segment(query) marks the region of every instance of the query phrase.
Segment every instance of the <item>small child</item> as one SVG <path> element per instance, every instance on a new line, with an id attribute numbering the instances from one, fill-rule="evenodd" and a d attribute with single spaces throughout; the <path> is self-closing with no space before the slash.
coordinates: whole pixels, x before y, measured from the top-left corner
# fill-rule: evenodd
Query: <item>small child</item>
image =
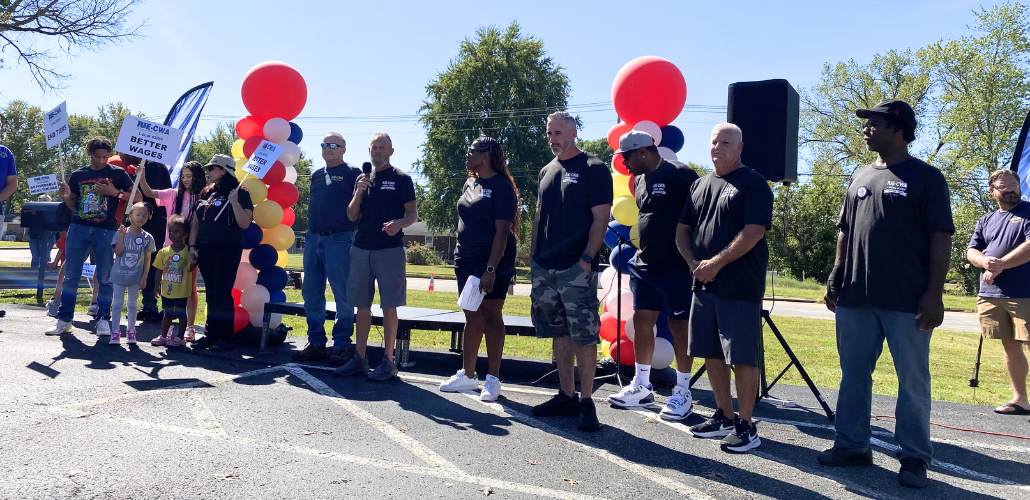
<path id="1" fill-rule="evenodd" d="M 140 289 L 145 287 L 146 280 L 150 267 L 150 257 L 156 249 L 154 238 L 141 227 L 150 219 L 150 209 L 144 202 L 133 204 L 129 215 L 130 227 L 120 225 L 112 241 L 115 259 L 109 275 L 113 288 L 112 317 L 112 332 L 109 344 L 116 345 L 120 343 L 120 321 L 124 299 L 127 307 L 126 344 L 136 344 L 136 334 L 135 330 L 138 298 Z"/>
<path id="2" fill-rule="evenodd" d="M 151 344 L 157 346 L 166 345 L 172 347 L 185 346 L 184 335 L 187 318 L 187 301 L 192 289 L 192 266 L 189 260 L 189 253 L 186 242 L 189 232 L 189 227 L 182 216 L 175 214 L 168 219 L 168 235 L 173 244 L 158 251 L 155 263 L 162 272 L 160 286 L 160 294 L 162 298 L 163 319 L 161 334 L 152 340 Z M 179 319 L 175 335 L 168 333 L 174 319 Z"/>
<path id="3" fill-rule="evenodd" d="M 46 303 L 47 311 L 47 315 L 56 318 L 58 315 L 58 311 L 60 304 L 60 298 L 62 290 L 62 284 L 64 276 L 64 265 L 66 258 L 66 252 L 67 230 L 62 230 L 56 244 L 58 251 L 53 261 L 47 264 L 50 269 L 59 270 L 54 294 L 50 300 Z"/>

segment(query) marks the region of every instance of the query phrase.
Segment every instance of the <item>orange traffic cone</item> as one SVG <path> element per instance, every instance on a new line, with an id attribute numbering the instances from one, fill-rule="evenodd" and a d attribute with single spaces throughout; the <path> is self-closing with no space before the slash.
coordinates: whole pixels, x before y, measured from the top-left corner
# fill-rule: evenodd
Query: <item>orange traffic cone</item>
<path id="1" fill-rule="evenodd" d="M 431 273 L 431 280 L 429 286 L 428 291 L 434 291 L 435 289 L 435 273 Z"/>

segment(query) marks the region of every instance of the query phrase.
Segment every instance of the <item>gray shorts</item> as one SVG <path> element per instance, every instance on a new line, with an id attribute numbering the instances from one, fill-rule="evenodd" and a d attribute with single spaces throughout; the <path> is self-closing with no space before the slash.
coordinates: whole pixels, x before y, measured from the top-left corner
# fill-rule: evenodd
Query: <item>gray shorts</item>
<path id="1" fill-rule="evenodd" d="M 565 270 L 544 269 L 531 260 L 532 283 L 531 294 L 531 315 L 537 338 L 557 338 L 570 337 L 577 346 L 596 345 L 600 343 L 599 300 L 597 296 L 598 280 L 597 273 L 585 273 L 578 263 Z"/>
<path id="2" fill-rule="evenodd" d="M 727 364 L 757 366 L 759 361 L 760 338 L 762 334 L 761 301 L 728 300 L 708 291 L 695 290 L 690 313 L 688 351 L 689 356 L 707 359 L 724 359 Z"/>
<path id="3" fill-rule="evenodd" d="M 365 250 L 353 245 L 350 250 L 350 271 L 348 279 L 348 300 L 353 307 L 368 308 L 372 305 L 375 292 L 375 286 L 378 281 L 380 300 L 380 306 L 385 309 L 395 308 L 406 305 L 406 261 L 403 247 L 372 250 Z"/>

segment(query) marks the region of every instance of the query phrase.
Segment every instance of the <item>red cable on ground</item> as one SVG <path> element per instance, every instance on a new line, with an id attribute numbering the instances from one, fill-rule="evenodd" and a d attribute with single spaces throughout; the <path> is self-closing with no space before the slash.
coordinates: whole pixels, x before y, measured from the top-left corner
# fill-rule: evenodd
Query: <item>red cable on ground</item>
<path id="1" fill-rule="evenodd" d="M 963 428 L 959 427 L 951 426 L 930 421 L 930 425 L 936 426 L 953 430 L 991 435 L 997 436 L 1030 440 L 1030 436 L 1015 435 L 976 429 Z M 881 415 L 872 415 L 873 418 L 878 418 L 897 419 L 893 416 Z"/>

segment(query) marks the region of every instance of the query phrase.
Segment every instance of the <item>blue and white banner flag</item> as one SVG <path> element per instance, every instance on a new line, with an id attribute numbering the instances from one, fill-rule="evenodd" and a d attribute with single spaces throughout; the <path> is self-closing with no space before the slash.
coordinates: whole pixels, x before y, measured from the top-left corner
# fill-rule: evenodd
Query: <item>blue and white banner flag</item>
<path id="1" fill-rule="evenodd" d="M 1021 186 L 1022 198 L 1025 201 L 1030 201 L 1030 148 L 1026 144 L 1028 133 L 1030 130 L 1030 113 L 1028 113 L 1021 130 L 1015 147 L 1011 166 L 1011 170 L 1015 171 L 1019 177 Z"/>
<path id="2" fill-rule="evenodd" d="M 171 166 L 170 174 L 173 187 L 177 187 L 180 171 L 188 156 L 199 119 L 213 87 L 213 82 L 207 82 L 191 89 L 181 96 L 172 107 L 163 124 L 180 130 L 184 132 L 179 148 L 180 154 L 175 165 Z"/>

